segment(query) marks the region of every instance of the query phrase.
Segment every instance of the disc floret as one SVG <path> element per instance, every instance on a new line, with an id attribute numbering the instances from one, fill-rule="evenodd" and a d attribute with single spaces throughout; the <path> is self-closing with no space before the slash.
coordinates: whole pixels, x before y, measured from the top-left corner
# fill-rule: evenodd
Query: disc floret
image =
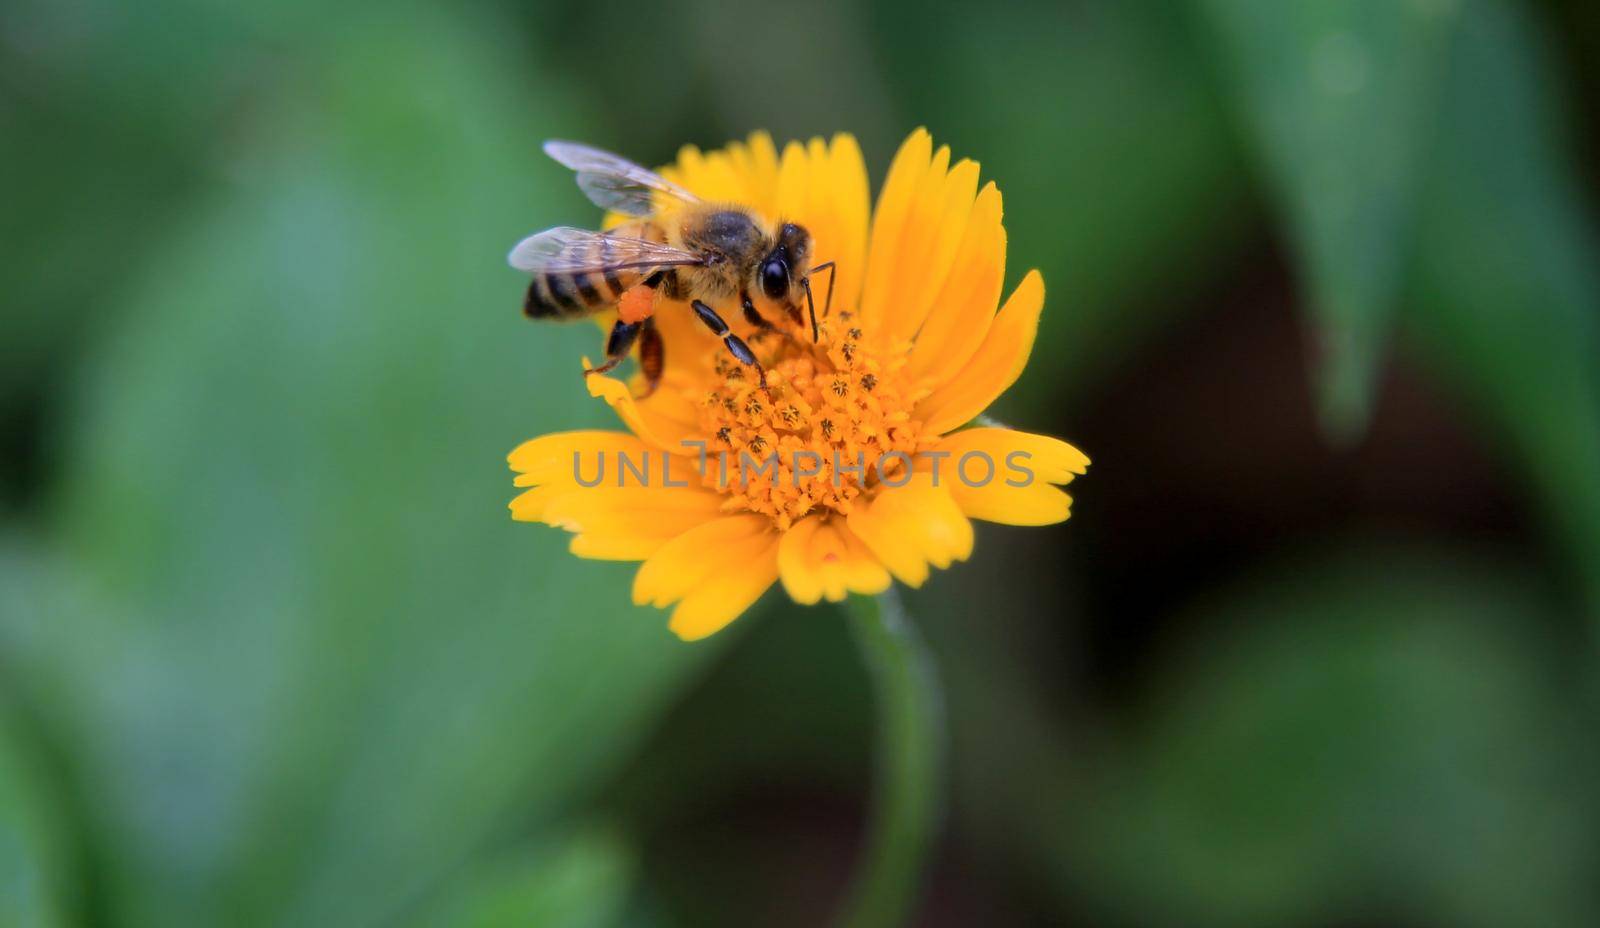
<path id="1" fill-rule="evenodd" d="M 911 412 L 919 396 L 906 375 L 905 355 L 874 350 L 864 343 L 864 332 L 848 312 L 821 324 L 816 344 L 803 337 L 771 338 L 762 357 L 769 390 L 763 394 L 744 366 L 722 358 L 715 363 L 713 384 L 700 403 L 701 423 L 708 438 L 703 483 L 729 496 L 724 508 L 766 514 L 783 530 L 808 513 L 819 511 L 848 514 L 856 497 L 885 480 L 900 480 L 927 444 Z"/>

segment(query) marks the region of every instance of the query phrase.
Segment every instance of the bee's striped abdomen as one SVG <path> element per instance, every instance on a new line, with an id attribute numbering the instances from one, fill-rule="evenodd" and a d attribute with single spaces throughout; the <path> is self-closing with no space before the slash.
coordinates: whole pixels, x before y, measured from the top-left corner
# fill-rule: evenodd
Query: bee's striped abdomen
<path id="1" fill-rule="evenodd" d="M 535 275 L 529 287 L 524 307 L 525 315 L 534 318 L 569 318 L 586 316 L 616 304 L 624 292 L 640 280 L 640 271 L 613 266 L 627 261 L 627 255 L 618 254 L 609 238 L 601 236 L 587 246 L 587 253 L 578 257 L 576 262 L 596 270 L 576 272 L 552 272 Z"/>

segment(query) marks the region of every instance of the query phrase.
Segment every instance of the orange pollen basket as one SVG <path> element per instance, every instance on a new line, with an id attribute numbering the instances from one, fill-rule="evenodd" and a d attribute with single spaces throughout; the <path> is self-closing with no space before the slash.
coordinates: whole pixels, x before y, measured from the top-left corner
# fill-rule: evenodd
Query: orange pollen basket
<path id="1" fill-rule="evenodd" d="M 708 439 L 703 484 L 730 495 L 726 508 L 761 513 L 772 517 L 780 531 L 813 510 L 848 514 L 855 498 L 886 476 L 898 481 L 917 453 L 926 449 L 938 436 L 923 437 L 921 426 L 910 414 L 918 397 L 904 372 L 905 354 L 885 355 L 862 343 L 862 332 L 847 313 L 839 313 L 823 324 L 817 345 L 810 342 L 809 330 L 789 336 L 770 331 L 756 338 L 756 352 L 766 370 L 771 399 L 758 388 L 754 370 L 726 357 L 717 359 L 713 384 L 700 403 L 700 420 Z"/>

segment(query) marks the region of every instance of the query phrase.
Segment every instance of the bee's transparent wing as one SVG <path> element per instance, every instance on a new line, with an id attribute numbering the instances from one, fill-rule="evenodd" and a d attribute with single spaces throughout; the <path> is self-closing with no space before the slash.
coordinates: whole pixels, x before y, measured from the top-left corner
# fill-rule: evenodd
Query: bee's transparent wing
<path id="1" fill-rule="evenodd" d="M 632 216 L 646 217 L 657 211 L 656 195 L 663 195 L 683 203 L 696 203 L 700 200 L 685 189 L 650 170 L 616 155 L 580 143 L 558 140 L 544 142 L 544 151 L 556 161 L 577 172 L 577 183 L 589 199 L 601 208 Z"/>
<path id="2" fill-rule="evenodd" d="M 509 264 L 518 270 L 531 273 L 601 273 L 626 270 L 646 272 L 662 268 L 703 264 L 702 258 L 691 252 L 641 238 L 568 227 L 556 227 L 526 238 L 517 244 L 508 255 Z"/>

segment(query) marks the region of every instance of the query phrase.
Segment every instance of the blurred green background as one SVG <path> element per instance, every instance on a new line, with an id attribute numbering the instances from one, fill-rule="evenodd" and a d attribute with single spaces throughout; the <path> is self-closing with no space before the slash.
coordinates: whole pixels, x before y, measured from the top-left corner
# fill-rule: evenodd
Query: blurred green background
<path id="1" fill-rule="evenodd" d="M 875 189 L 899 139 L 920 123 L 998 180 L 1007 196 L 1011 282 L 1037 265 L 1051 292 L 1033 364 L 998 416 L 1071 439 L 1095 459 L 1068 524 L 1041 531 L 982 526 L 975 558 L 908 597 L 944 668 L 952 733 L 950 801 L 917 925 L 1576 927 L 1600 924 L 1600 664 L 1600 259 L 1593 214 L 1600 122 L 1600 8 L 1583 0 L 1071 0 L 1065 3 L 619 3 L 9 0 L 0 24 L 0 926 L 814 926 L 839 898 L 858 849 L 870 780 L 870 695 L 838 610 L 793 608 L 775 593 L 723 635 L 689 647 L 624 598 L 631 567 L 570 559 L 560 532 L 511 523 L 505 452 L 535 433 L 614 422 L 580 387 L 576 358 L 599 344 L 595 330 L 527 325 L 506 248 L 533 229 L 597 218 L 538 142 L 573 136 L 651 163 L 766 127 L 781 139 L 845 129 L 861 138 Z"/>

